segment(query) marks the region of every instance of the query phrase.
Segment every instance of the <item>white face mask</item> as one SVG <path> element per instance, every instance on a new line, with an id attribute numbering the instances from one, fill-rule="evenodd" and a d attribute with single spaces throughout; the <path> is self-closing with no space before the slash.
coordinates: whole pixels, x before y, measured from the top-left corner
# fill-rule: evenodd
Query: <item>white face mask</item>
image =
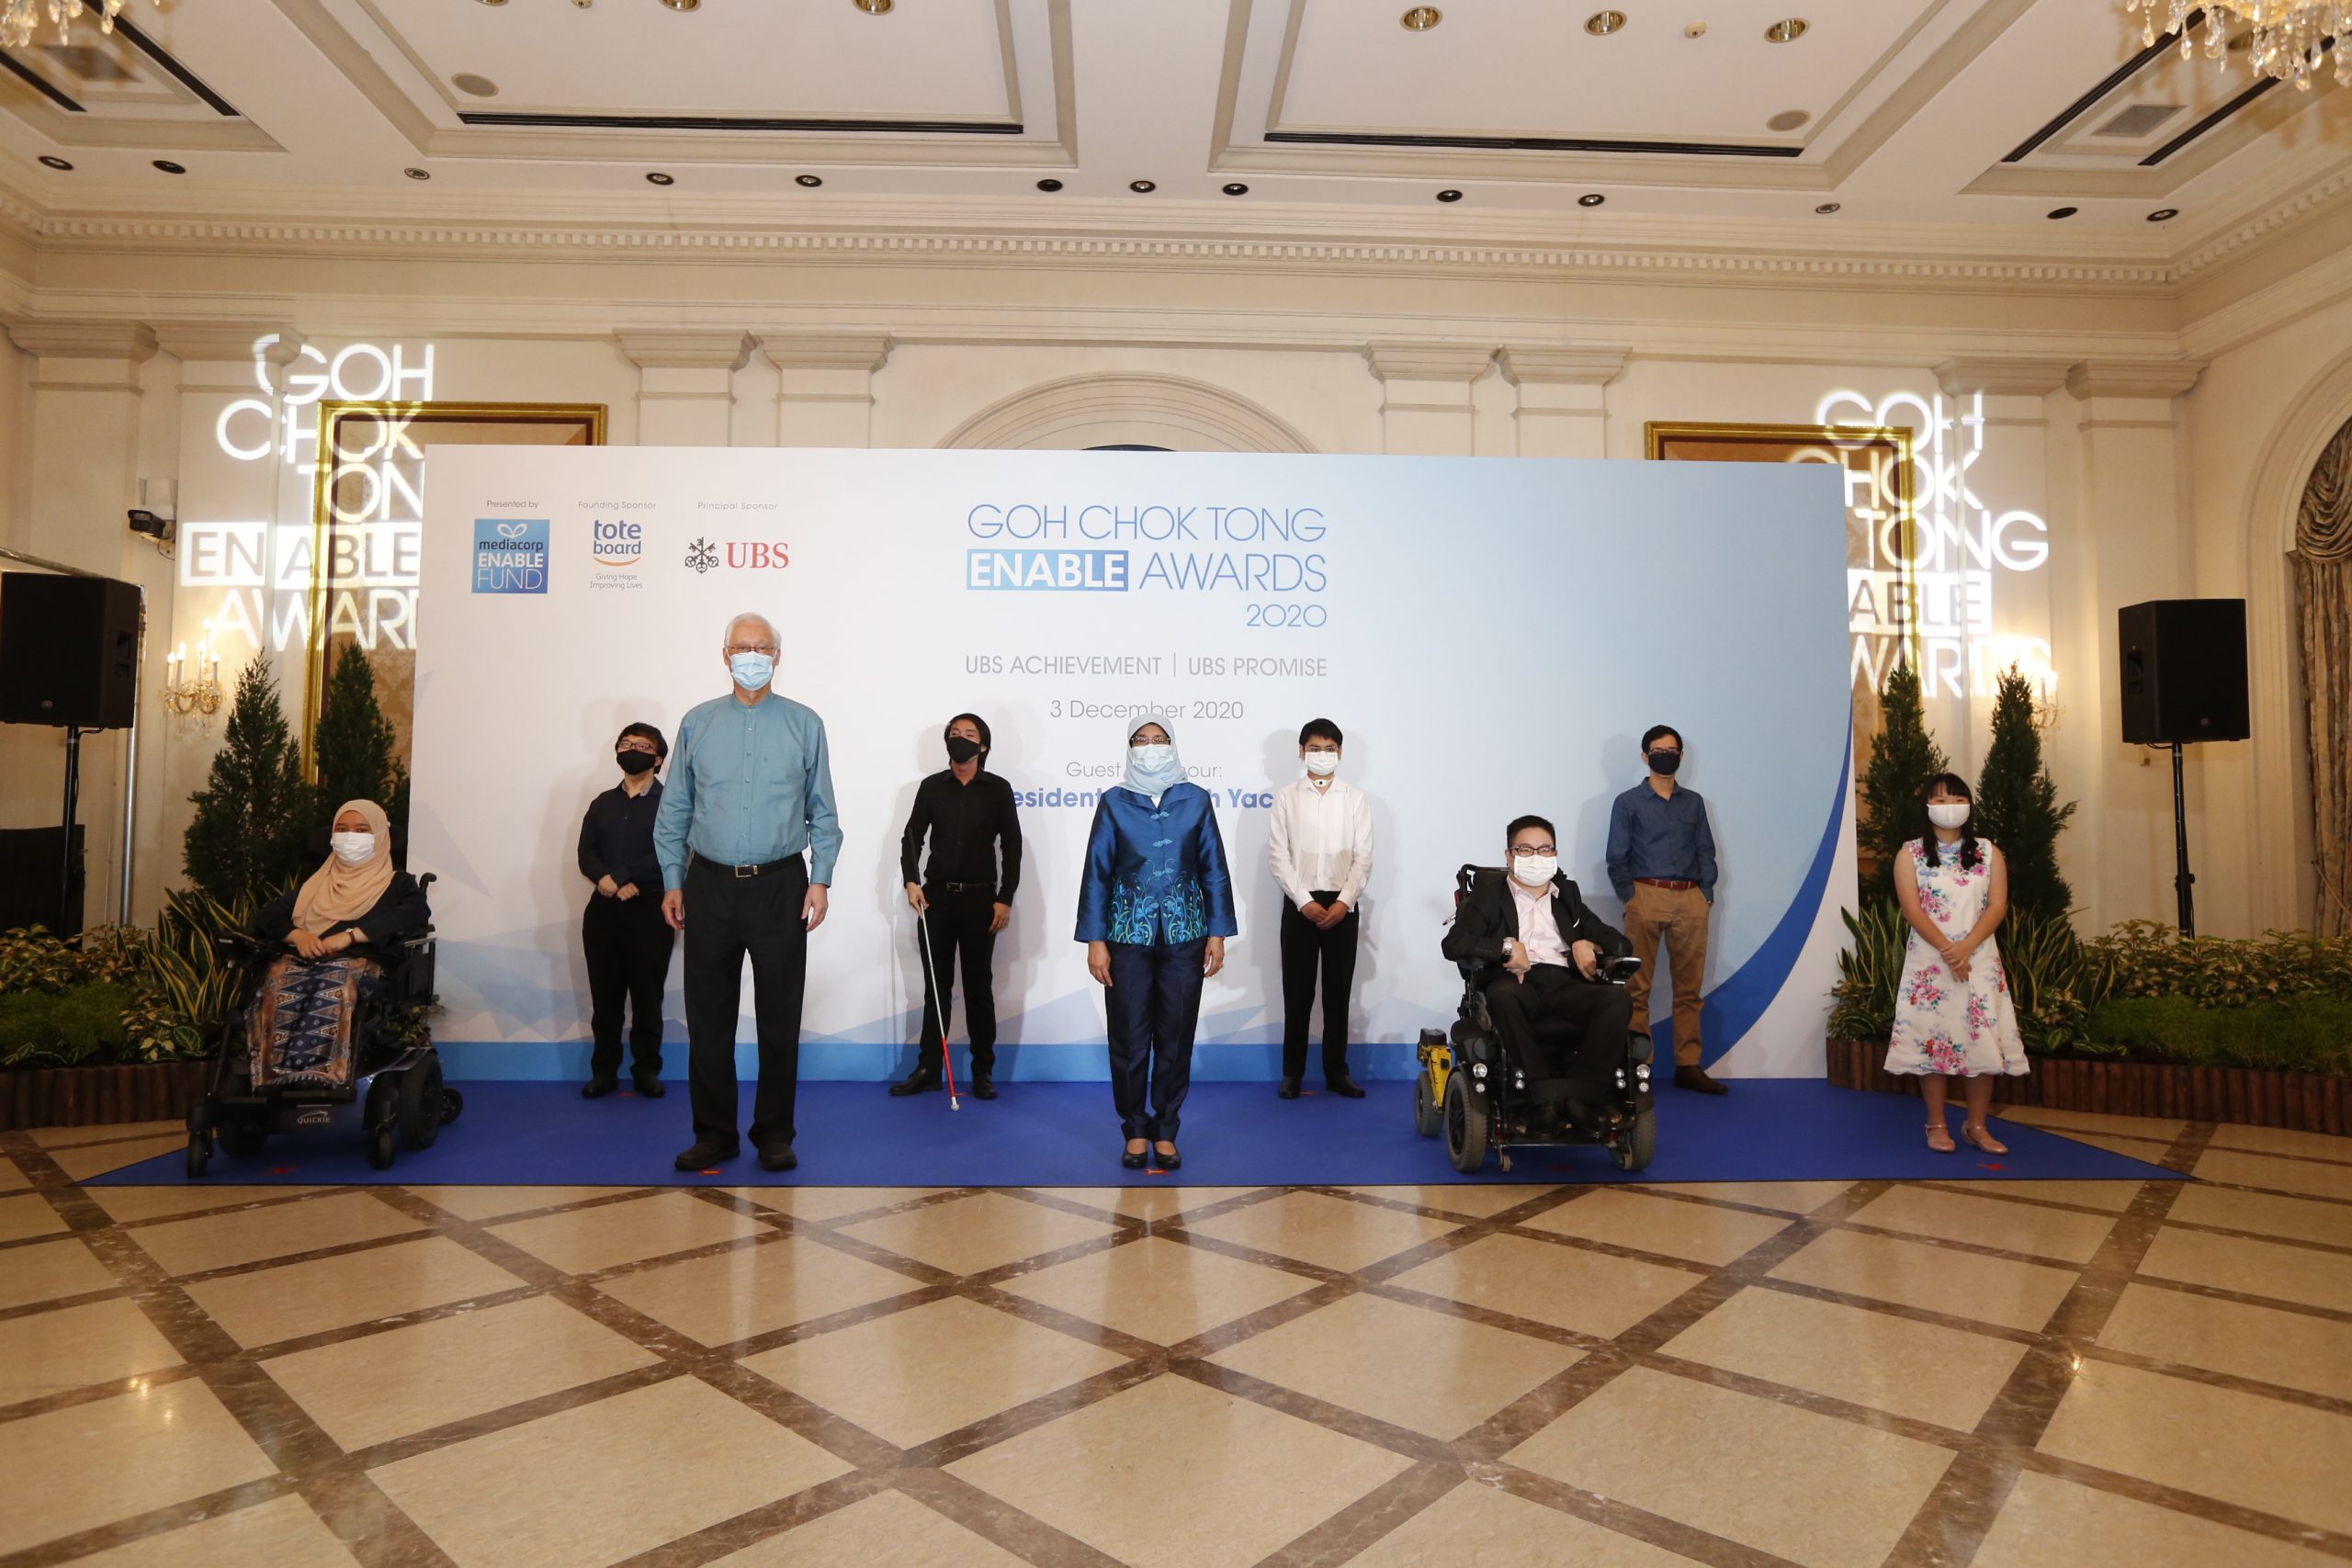
<path id="1" fill-rule="evenodd" d="M 1929 819 L 1936 827 L 1947 829 L 1955 829 L 1963 826 L 1970 818 L 1971 805 L 1963 801 L 1930 803 L 1927 808 Z"/>
<path id="2" fill-rule="evenodd" d="M 346 864 L 359 864 L 370 859 L 375 852 L 375 837 L 371 831 L 336 832 L 331 834 L 331 847 L 335 856 Z"/>
<path id="3" fill-rule="evenodd" d="M 1557 872 L 1558 863 L 1555 855 L 1532 855 L 1529 856 L 1513 856 L 1511 863 L 1513 875 L 1521 882 L 1529 886 L 1539 886 L 1550 883 Z"/>
<path id="4" fill-rule="evenodd" d="M 1335 773 L 1339 761 L 1339 754 L 1335 751 L 1310 750 L 1305 753 L 1305 764 L 1308 773 L 1318 777 L 1328 776 Z"/>

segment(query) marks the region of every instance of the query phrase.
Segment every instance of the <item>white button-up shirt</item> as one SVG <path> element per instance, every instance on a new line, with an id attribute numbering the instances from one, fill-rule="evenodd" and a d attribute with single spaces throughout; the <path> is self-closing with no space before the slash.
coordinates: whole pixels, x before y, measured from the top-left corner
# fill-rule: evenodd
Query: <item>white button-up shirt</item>
<path id="1" fill-rule="evenodd" d="M 1524 947 L 1531 964 L 1569 966 L 1570 956 L 1554 913 L 1555 887 L 1549 884 L 1532 890 L 1506 872 L 1510 890 L 1518 906 L 1520 929 L 1519 941 Z"/>
<path id="2" fill-rule="evenodd" d="M 1369 799 L 1360 789 L 1335 778 L 1319 791 L 1312 779 L 1301 779 L 1277 791 L 1272 809 L 1268 841 L 1269 865 L 1278 885 L 1294 904 L 1304 908 L 1317 890 L 1335 890 L 1351 909 L 1358 904 L 1372 868 L 1374 825 Z"/>

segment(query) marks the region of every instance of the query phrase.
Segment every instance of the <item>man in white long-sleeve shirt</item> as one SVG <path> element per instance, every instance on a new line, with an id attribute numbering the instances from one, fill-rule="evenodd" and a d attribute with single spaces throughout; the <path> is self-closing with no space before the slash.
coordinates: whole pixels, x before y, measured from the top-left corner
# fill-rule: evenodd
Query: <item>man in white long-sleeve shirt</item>
<path id="1" fill-rule="evenodd" d="M 1372 867 L 1374 828 L 1369 798 L 1336 775 L 1342 753 L 1342 733 L 1331 720 L 1317 718 L 1300 731 L 1300 754 L 1308 774 L 1275 794 L 1269 832 L 1269 866 L 1284 897 L 1280 940 L 1284 1010 L 1283 1066 L 1279 1097 L 1297 1099 L 1306 1061 L 1307 1037 L 1319 967 L 1323 999 L 1323 1070 L 1328 1089 L 1351 1100 L 1364 1097 L 1349 1074 L 1346 1059 L 1350 999 L 1360 928 L 1358 905 Z"/>

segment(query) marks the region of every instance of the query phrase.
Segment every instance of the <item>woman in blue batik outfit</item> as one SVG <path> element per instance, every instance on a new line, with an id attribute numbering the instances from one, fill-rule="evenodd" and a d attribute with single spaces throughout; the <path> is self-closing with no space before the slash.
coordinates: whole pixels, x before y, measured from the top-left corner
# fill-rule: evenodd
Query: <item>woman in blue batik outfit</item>
<path id="1" fill-rule="evenodd" d="M 1101 793 L 1091 831 L 1074 936 L 1088 944 L 1090 972 L 1106 988 L 1106 1020 L 1114 1099 L 1126 1141 L 1121 1163 L 1128 1168 L 1179 1168 L 1178 1120 L 1189 1087 L 1192 1053 L 1204 981 L 1223 966 L 1225 938 L 1238 933 L 1227 860 L 1209 793 L 1186 780 L 1165 720 L 1152 716 L 1128 732 L 1125 781 Z"/>

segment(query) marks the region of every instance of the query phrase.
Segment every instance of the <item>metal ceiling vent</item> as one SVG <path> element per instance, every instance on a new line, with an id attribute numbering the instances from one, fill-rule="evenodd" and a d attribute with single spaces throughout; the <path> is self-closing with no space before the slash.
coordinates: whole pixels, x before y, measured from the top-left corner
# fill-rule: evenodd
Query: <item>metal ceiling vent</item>
<path id="1" fill-rule="evenodd" d="M 2151 103 L 2129 106 L 2095 129 L 2092 133 L 2097 136 L 2136 139 L 2144 137 L 2182 111 L 2184 105 Z"/>

